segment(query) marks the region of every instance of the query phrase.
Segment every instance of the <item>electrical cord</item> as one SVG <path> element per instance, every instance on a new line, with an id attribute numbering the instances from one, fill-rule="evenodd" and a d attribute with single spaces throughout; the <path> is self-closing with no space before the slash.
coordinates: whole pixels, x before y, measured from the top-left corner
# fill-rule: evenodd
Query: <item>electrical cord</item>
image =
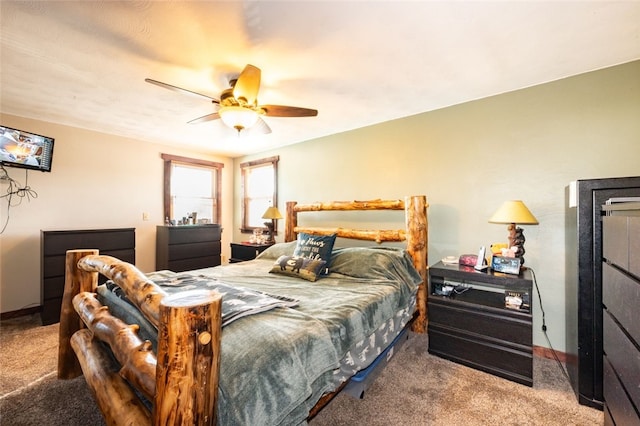
<path id="1" fill-rule="evenodd" d="M 472 288 L 469 286 L 465 286 L 459 285 L 454 287 L 453 292 L 456 294 L 462 294 Z"/>
<path id="2" fill-rule="evenodd" d="M 0 195 L 0 198 L 7 199 L 6 215 L 6 219 L 0 231 L 1 235 L 5 230 L 8 225 L 10 217 L 10 208 L 20 205 L 25 198 L 29 201 L 33 198 L 37 198 L 38 196 L 37 192 L 30 188 L 28 184 L 28 171 L 25 169 L 25 184 L 22 188 L 19 182 L 10 177 L 4 166 L 0 163 L 0 181 L 2 182 L 9 183 L 5 194 Z M 18 197 L 16 202 L 14 202 L 14 197 Z"/>
<path id="3" fill-rule="evenodd" d="M 554 357 L 559 366 L 567 380 L 570 381 L 569 376 L 564 366 L 560 360 L 555 349 L 553 347 L 548 336 L 545 316 L 545 312 L 543 307 L 541 295 L 534 270 L 532 268 L 528 268 L 531 272 L 533 280 L 538 296 L 540 307 L 542 314 L 542 330 Z"/>

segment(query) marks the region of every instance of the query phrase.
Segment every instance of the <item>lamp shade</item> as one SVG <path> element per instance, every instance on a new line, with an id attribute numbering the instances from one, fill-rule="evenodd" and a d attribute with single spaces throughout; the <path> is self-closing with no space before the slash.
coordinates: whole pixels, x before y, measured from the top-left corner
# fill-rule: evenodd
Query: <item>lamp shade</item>
<path id="1" fill-rule="evenodd" d="M 221 120 L 228 126 L 235 129 L 239 132 L 244 129 L 248 129 L 256 123 L 258 119 L 258 113 L 252 109 L 240 106 L 224 106 L 220 108 L 219 113 Z"/>
<path id="2" fill-rule="evenodd" d="M 509 201 L 505 201 L 489 220 L 490 223 L 511 224 L 511 223 L 524 224 L 538 224 L 539 222 L 531 212 L 521 200 L 511 200 Z"/>
<path id="3" fill-rule="evenodd" d="M 265 212 L 262 217 L 264 219 L 281 219 L 283 218 L 277 207 L 271 206 Z"/>

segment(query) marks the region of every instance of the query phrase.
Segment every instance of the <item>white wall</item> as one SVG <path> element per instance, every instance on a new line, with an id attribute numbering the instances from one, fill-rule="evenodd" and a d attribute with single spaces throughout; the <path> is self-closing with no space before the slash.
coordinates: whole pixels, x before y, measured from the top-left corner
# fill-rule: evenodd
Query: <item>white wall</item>
<path id="1" fill-rule="evenodd" d="M 506 225 L 488 224 L 488 219 L 504 200 L 522 199 L 541 223 L 536 226 L 524 226 L 526 266 L 534 268 L 542 296 L 550 339 L 554 348 L 565 352 L 565 240 L 564 236 L 565 188 L 571 180 L 640 175 L 640 61 L 632 63 L 378 125 L 339 134 L 236 160 L 236 174 L 238 162 L 279 154 L 279 208 L 283 211 L 287 200 L 306 202 L 325 200 L 363 200 L 377 198 L 400 198 L 406 195 L 426 194 L 429 204 L 429 263 L 433 264 L 448 255 L 475 254 L 480 246 L 506 241 Z M 541 329 L 542 314 L 536 297 L 534 301 L 534 345 L 548 346 Z M 236 186 L 234 240 L 247 239 L 238 232 L 240 189 Z M 375 218 L 348 215 L 348 220 L 374 225 Z M 284 221 L 280 220 L 277 229 L 284 231 Z"/>
<path id="2" fill-rule="evenodd" d="M 48 173 L 29 171 L 26 177 L 24 169 L 8 168 L 9 176 L 23 184 L 27 184 L 38 196 L 30 199 L 13 196 L 6 230 L 0 236 L 0 306 L 3 313 L 40 305 L 40 230 L 87 229 L 126 227 L 136 227 L 136 265 L 144 272 L 155 270 L 155 242 L 156 226 L 163 224 L 163 161 L 159 154 L 166 153 L 220 162 L 224 164 L 222 172 L 222 198 L 223 254 L 227 257 L 233 218 L 232 209 L 233 166 L 232 159 L 93 132 L 76 128 L 1 114 L 1 124 L 55 138 L 52 172 Z M 0 199 L 0 223 L 4 224 L 7 217 L 7 198 Z M 7 183 L 0 183 L 0 192 L 6 193 Z M 149 213 L 149 221 L 143 221 L 143 212 Z"/>

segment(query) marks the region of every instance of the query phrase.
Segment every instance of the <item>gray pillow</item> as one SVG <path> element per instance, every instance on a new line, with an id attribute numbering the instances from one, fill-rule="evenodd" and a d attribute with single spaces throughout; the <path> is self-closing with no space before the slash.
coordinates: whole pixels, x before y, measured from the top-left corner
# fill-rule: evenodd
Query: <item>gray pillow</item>
<path id="1" fill-rule="evenodd" d="M 262 252 L 255 258 L 259 259 L 278 259 L 280 256 L 285 255 L 292 256 L 297 244 L 297 240 L 283 243 L 277 243 L 266 249 Z"/>
<path id="2" fill-rule="evenodd" d="M 365 279 L 397 279 L 399 276 L 404 278 L 409 277 L 414 278 L 419 276 L 406 250 L 398 248 L 388 247 L 354 247 L 338 248 L 333 251 L 331 272 L 339 273 L 348 276 Z"/>

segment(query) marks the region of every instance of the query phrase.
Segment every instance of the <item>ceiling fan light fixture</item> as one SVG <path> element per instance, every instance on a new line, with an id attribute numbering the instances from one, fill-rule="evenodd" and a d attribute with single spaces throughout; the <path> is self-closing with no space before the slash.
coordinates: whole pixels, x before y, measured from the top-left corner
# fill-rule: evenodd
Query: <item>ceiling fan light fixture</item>
<path id="1" fill-rule="evenodd" d="M 253 131 L 265 134 L 271 133 L 271 129 L 265 121 L 260 118 L 261 115 L 276 117 L 314 117 L 318 115 L 318 111 L 314 109 L 280 105 L 259 105 L 257 98 L 260 85 L 261 75 L 260 69 L 252 65 L 248 64 L 237 77 L 229 81 L 230 87 L 222 91 L 219 100 L 196 92 L 147 78 L 145 81 L 164 88 L 206 98 L 218 106 L 216 111 L 190 121 L 187 123 L 192 124 L 221 119 L 226 126 L 236 129 L 239 136 L 241 131 L 255 126 Z"/>
<path id="2" fill-rule="evenodd" d="M 238 133 L 243 130 L 251 127 L 256 124 L 259 114 L 252 109 L 240 106 L 222 106 L 218 112 L 222 121 L 229 127 L 236 129 Z"/>

